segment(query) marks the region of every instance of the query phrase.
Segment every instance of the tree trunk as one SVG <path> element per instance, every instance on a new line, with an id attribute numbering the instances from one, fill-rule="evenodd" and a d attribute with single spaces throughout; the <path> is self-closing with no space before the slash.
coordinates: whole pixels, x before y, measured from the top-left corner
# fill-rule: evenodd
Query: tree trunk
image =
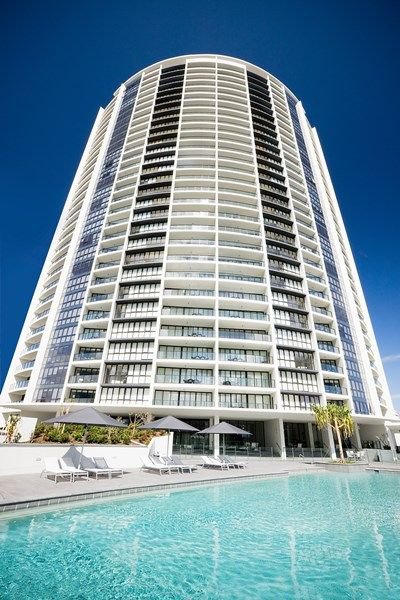
<path id="1" fill-rule="evenodd" d="M 334 422 L 335 424 L 335 430 L 338 441 L 340 456 L 340 462 L 344 463 L 345 462 L 343 450 L 341 437 L 341 433 L 337 422 L 337 420 L 336 418 Z"/>

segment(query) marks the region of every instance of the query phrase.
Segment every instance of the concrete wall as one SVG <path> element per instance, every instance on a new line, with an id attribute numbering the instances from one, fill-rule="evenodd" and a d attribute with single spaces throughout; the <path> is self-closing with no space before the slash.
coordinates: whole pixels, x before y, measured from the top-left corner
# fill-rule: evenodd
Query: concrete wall
<path id="1" fill-rule="evenodd" d="M 41 473 L 44 467 L 43 457 L 53 457 L 60 458 L 66 454 L 70 455 L 80 453 L 81 446 L 71 446 L 67 444 L 0 444 L 0 475 L 14 475 L 30 473 Z M 168 446 L 168 436 L 161 436 L 152 439 L 149 446 L 96 445 L 92 444 L 85 445 L 84 456 L 89 457 L 108 457 L 111 461 L 128 470 L 142 467 L 142 461 L 150 453 L 158 452 L 162 455 L 166 455 Z"/>

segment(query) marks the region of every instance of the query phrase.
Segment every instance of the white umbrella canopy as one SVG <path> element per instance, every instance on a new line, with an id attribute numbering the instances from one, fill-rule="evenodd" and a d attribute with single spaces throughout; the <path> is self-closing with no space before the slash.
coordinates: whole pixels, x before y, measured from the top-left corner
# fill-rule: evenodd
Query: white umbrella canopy
<path id="1" fill-rule="evenodd" d="M 251 436 L 253 433 L 248 432 L 226 422 L 223 421 L 221 422 L 198 432 L 198 434 L 205 434 L 203 435 L 209 434 L 213 435 L 222 434 L 223 438 L 223 454 L 225 454 L 225 435 L 232 435 Z"/>
<path id="2" fill-rule="evenodd" d="M 77 424 L 84 425 L 85 429 L 82 444 L 78 468 L 80 468 L 82 460 L 83 451 L 87 436 L 88 428 L 90 426 L 126 428 L 127 425 L 105 414 L 98 411 L 91 407 L 72 412 L 66 415 L 62 415 L 44 421 L 45 423 Z"/>
<path id="3" fill-rule="evenodd" d="M 172 416 L 167 416 L 147 423 L 140 426 L 139 429 L 153 429 L 157 430 L 178 431 L 183 431 L 198 432 L 198 429 Z"/>
<path id="4" fill-rule="evenodd" d="M 167 450 L 169 456 L 170 450 L 172 454 L 172 441 L 170 438 L 170 432 L 177 431 L 184 431 L 196 433 L 198 429 L 172 416 L 167 416 L 147 423 L 140 426 L 139 429 L 167 430 L 168 434 L 168 448 Z"/>

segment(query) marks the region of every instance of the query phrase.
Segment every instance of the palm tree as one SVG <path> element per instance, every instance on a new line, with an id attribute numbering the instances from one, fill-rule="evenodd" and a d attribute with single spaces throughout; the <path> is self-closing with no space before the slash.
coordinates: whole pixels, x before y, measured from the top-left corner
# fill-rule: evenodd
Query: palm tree
<path id="1" fill-rule="evenodd" d="M 340 455 L 340 462 L 344 463 L 345 462 L 342 444 L 342 433 L 344 437 L 348 437 L 354 432 L 354 422 L 349 408 L 343 405 L 339 405 L 335 403 L 328 403 L 327 406 L 313 405 L 312 409 L 315 415 L 316 423 L 317 427 L 320 429 L 330 428 L 335 431 L 338 442 Z"/>

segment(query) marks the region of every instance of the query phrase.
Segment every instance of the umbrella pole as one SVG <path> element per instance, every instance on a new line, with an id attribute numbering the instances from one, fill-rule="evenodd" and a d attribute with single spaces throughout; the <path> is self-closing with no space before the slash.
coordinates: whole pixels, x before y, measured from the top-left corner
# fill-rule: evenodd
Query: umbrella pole
<path id="1" fill-rule="evenodd" d="M 171 435 L 170 442 L 170 452 L 169 456 L 172 457 L 173 451 L 174 435 L 174 431 L 170 431 L 170 437 Z"/>
<path id="2" fill-rule="evenodd" d="M 88 428 L 86 425 L 85 428 L 82 443 L 81 451 L 79 460 L 78 469 L 80 469 L 81 468 L 82 458 L 84 447 L 85 446 L 88 429 Z"/>
<path id="3" fill-rule="evenodd" d="M 225 456 L 225 434 L 223 434 L 223 456 Z"/>

